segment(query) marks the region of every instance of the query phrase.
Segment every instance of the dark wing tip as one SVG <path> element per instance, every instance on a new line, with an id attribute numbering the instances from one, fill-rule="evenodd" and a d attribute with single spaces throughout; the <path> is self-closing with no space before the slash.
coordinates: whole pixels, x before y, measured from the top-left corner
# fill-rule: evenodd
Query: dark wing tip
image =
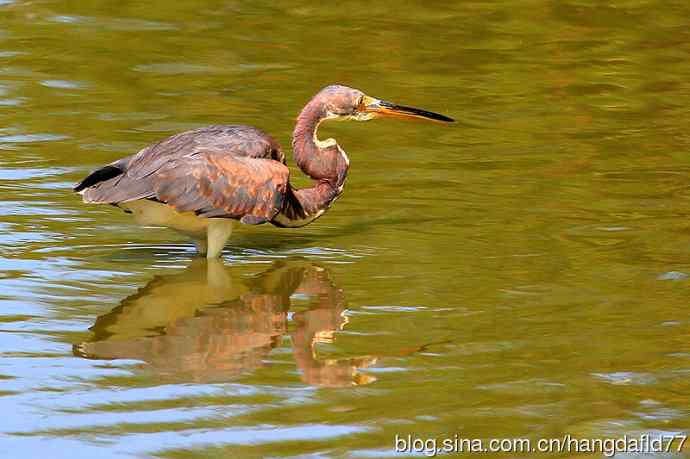
<path id="1" fill-rule="evenodd" d="M 80 182 L 72 188 L 75 192 L 79 192 L 96 184 L 121 175 L 123 171 L 117 167 L 111 165 L 107 165 L 92 172 Z"/>

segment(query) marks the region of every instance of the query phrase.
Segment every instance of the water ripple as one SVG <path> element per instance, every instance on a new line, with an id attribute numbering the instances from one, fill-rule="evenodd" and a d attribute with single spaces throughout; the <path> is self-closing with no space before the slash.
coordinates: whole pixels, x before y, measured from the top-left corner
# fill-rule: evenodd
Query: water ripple
<path id="1" fill-rule="evenodd" d="M 39 83 L 43 86 L 51 88 L 62 89 L 80 89 L 86 86 L 82 83 L 73 81 L 61 80 L 43 80 Z"/>
<path id="2" fill-rule="evenodd" d="M 68 136 L 62 135 L 43 133 L 45 134 L 24 134 L 10 135 L 0 136 L 0 143 L 25 143 L 44 142 L 64 140 L 69 138 Z"/>

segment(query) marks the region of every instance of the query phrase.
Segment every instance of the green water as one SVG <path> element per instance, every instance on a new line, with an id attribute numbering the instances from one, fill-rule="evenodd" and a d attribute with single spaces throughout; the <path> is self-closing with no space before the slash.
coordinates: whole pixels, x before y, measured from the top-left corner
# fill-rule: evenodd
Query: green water
<path id="1" fill-rule="evenodd" d="M 285 3 L 181 0 L 144 2 L 0 0 L 0 443 L 2 457 L 197 458 L 229 457 L 370 458 L 395 457 L 395 436 L 489 438 L 618 438 L 627 435 L 673 435 L 690 431 L 690 59 L 690 7 L 687 2 L 653 1 L 398 2 Z M 116 208 L 83 205 L 70 187 L 90 170 L 181 130 L 213 123 L 251 123 L 271 133 L 288 150 L 294 119 L 310 96 L 329 83 L 344 83 L 377 97 L 446 114 L 459 120 L 454 126 L 389 120 L 325 125 L 323 135 L 337 138 L 352 160 L 346 191 L 325 217 L 296 231 L 265 226 L 237 228 L 220 264 L 195 259 L 193 245 L 171 231 L 137 227 Z"/>

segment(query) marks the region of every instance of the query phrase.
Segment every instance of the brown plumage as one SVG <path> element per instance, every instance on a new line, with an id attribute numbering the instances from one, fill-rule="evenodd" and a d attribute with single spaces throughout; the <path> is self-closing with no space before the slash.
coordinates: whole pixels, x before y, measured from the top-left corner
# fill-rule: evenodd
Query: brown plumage
<path id="1" fill-rule="evenodd" d="M 433 119 L 439 121 L 453 121 L 442 115 L 392 104 L 366 96 L 360 91 L 342 86 L 328 86 L 318 93 L 305 107 L 299 117 L 293 135 L 293 148 L 297 165 L 315 182 L 311 188 L 295 189 L 289 183 L 289 173 L 281 147 L 268 135 L 258 129 L 247 126 L 210 126 L 177 134 L 142 150 L 137 154 L 121 159 L 95 170 L 73 188 L 82 195 L 84 202 L 113 204 L 135 214 L 138 223 L 149 225 L 167 226 L 192 237 L 201 253 L 211 257 L 218 257 L 232 230 L 227 219 L 239 220 L 246 224 L 270 223 L 282 227 L 304 226 L 322 215 L 342 192 L 349 165 L 347 155 L 333 139 L 318 142 L 317 129 L 322 120 L 340 118 L 365 120 L 384 115 Z"/>
<path id="2" fill-rule="evenodd" d="M 76 192 L 83 191 L 84 202 L 119 204 L 141 199 L 152 199 L 169 205 L 179 212 L 194 212 L 202 217 L 246 218 L 244 223 L 259 223 L 269 220 L 281 209 L 289 174 L 280 146 L 268 135 L 257 129 L 247 126 L 210 126 L 175 135 L 147 148 L 132 156 L 119 160 L 93 172 L 74 188 Z M 113 177 L 91 184 L 95 177 L 105 176 L 104 169 L 113 173 Z"/>

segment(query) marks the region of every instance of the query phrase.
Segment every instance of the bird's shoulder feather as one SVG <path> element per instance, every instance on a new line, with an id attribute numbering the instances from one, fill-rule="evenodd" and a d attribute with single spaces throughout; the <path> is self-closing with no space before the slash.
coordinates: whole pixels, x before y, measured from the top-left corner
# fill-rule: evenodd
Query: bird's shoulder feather
<path id="1" fill-rule="evenodd" d="M 289 168 L 273 159 L 232 156 L 212 152 L 201 152 L 193 157 L 182 160 L 173 160 L 160 170 L 153 179 L 153 189 L 156 199 L 169 205 L 179 212 L 192 212 L 205 217 L 220 217 L 241 219 L 243 223 L 258 224 L 271 220 L 283 207 L 289 179 Z"/>
<path id="2" fill-rule="evenodd" d="M 211 151 L 230 156 L 271 159 L 285 164 L 285 157 L 279 144 L 269 135 L 254 127 L 242 125 L 212 125 L 176 134 L 144 149 L 128 158 L 124 167 L 127 174 L 133 177 L 143 177 L 156 171 L 169 161 L 187 157 L 191 157 L 200 153 Z"/>

